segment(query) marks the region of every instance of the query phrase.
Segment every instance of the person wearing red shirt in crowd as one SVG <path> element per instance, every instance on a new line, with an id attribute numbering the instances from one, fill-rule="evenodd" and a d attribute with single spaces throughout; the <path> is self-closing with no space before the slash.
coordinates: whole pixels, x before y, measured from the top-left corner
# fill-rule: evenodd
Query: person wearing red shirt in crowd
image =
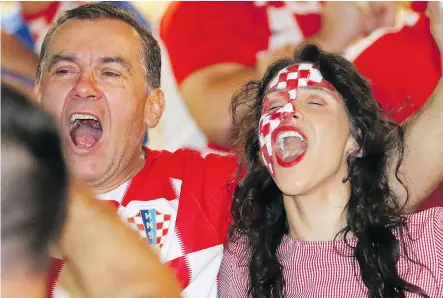
<path id="1" fill-rule="evenodd" d="M 90 186 L 101 200 L 106 201 L 117 209 L 117 213 L 149 243 L 157 248 L 161 261 L 171 266 L 181 282 L 183 297 L 216 297 L 218 272 L 229 225 L 231 200 L 237 163 L 233 156 L 220 156 L 212 154 L 202 157 L 198 152 L 187 150 L 173 152 L 152 150 L 140 145 L 145 127 L 156 127 L 163 112 L 165 101 L 160 85 L 161 57 L 159 45 L 150 32 L 138 24 L 135 18 L 122 9 L 109 4 L 97 3 L 83 6 L 64 12 L 45 36 L 40 56 L 36 86 L 37 99 L 45 110 L 52 114 L 62 130 L 66 156 L 70 170 Z M 403 165 L 399 170 L 414 183 L 406 183 L 411 193 L 407 208 L 412 209 L 432 191 L 443 175 L 442 144 L 435 141 L 443 134 L 442 118 L 438 116 L 443 112 L 443 87 L 441 82 L 431 97 L 430 104 L 417 116 L 406 123 L 406 148 Z M 57 265 L 64 265 L 61 273 L 57 270 L 51 280 L 55 296 L 64 297 L 69 291 L 56 281 L 65 281 L 65 273 L 78 265 L 80 252 L 76 255 L 70 255 L 66 262 L 60 260 Z M 395 162 L 400 157 L 392 150 L 387 178 L 392 180 L 393 192 L 398 196 L 400 203 L 406 202 L 406 194 L 395 178 Z M 116 262 L 122 263 L 135 261 L 130 254 L 122 254 Z M 103 234 L 111 232 L 91 225 L 91 233 Z M 94 285 L 92 276 L 79 276 L 78 280 Z M 116 243 L 112 248 L 124 248 L 125 243 Z M 89 247 L 85 243 L 79 249 Z"/>

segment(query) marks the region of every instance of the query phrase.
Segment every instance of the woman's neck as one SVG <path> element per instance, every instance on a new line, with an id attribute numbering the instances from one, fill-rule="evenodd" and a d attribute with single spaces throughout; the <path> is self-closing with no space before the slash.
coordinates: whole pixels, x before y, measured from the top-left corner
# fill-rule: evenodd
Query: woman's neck
<path id="1" fill-rule="evenodd" d="M 295 239 L 309 241 L 326 241 L 333 240 L 337 233 L 346 226 L 346 216 L 345 209 L 350 197 L 350 186 L 349 182 L 343 183 L 337 183 L 337 181 L 331 181 L 328 183 L 323 183 L 322 187 L 312 190 L 308 194 L 294 197 L 283 195 L 283 200 L 289 226 L 289 236 Z"/>

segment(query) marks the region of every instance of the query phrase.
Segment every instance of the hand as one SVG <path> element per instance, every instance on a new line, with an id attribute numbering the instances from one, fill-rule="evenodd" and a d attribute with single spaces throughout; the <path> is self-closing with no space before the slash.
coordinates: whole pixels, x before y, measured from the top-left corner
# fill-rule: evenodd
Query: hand
<path id="1" fill-rule="evenodd" d="M 327 1 L 324 6 L 322 16 L 322 28 L 319 33 L 319 38 L 323 44 L 324 43 L 327 50 L 338 52 L 343 50 L 353 41 L 360 37 L 368 34 L 377 28 L 377 22 L 374 13 L 377 9 L 372 9 L 367 2 L 333 2 Z"/>
<path id="2" fill-rule="evenodd" d="M 345 49 L 347 45 L 361 35 L 372 30 L 375 25 L 375 20 L 372 14 L 372 9 L 364 2 L 331 2 L 327 1 L 323 7 L 322 18 L 322 27 L 319 33 L 315 36 L 306 41 L 320 45 L 324 49 L 328 51 L 339 52 Z M 292 57 L 295 49 L 298 45 L 286 45 L 273 51 L 269 51 L 259 58 L 257 64 L 257 71 L 260 76 L 264 74 L 268 66 L 277 60 L 286 57 Z"/>
<path id="3" fill-rule="evenodd" d="M 398 2 L 386 1 L 368 1 L 368 5 L 372 16 L 375 23 L 375 28 L 390 27 L 394 27 L 395 25 L 398 7 L 402 4 Z"/>
<path id="4" fill-rule="evenodd" d="M 429 2 L 428 5 L 428 9 L 427 9 L 430 19 L 430 29 L 436 43 L 439 48 L 441 56 L 442 54 L 443 56 L 443 3 L 439 1 L 437 2 Z"/>

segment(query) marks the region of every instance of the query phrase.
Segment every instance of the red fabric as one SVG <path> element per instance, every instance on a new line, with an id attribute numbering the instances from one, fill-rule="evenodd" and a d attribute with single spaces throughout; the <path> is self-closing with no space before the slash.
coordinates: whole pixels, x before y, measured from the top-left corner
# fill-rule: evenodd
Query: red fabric
<path id="1" fill-rule="evenodd" d="M 402 122 L 423 106 L 435 88 L 441 75 L 441 69 L 440 54 L 429 30 L 429 19 L 423 15 L 414 26 L 405 26 L 398 32 L 386 34 L 377 40 L 367 48 L 363 52 L 354 62 L 361 73 L 371 81 L 371 86 L 376 99 L 384 109 L 389 111 L 387 116 L 397 122 Z M 373 66 L 375 62 L 377 67 Z"/>
<path id="2" fill-rule="evenodd" d="M 225 62 L 233 62 L 253 67 L 255 63 L 255 53 L 267 47 L 267 36 L 269 32 L 264 11 L 260 9 L 255 9 L 253 2 L 171 2 L 161 22 L 160 29 L 160 35 L 168 50 L 171 63 L 178 85 L 192 72 L 210 65 Z"/>
<path id="3" fill-rule="evenodd" d="M 411 1 L 411 6 L 410 6 L 412 10 L 420 13 L 425 12 L 427 8 L 428 1 Z"/>
<path id="4" fill-rule="evenodd" d="M 51 258 L 51 261 L 48 272 L 47 287 L 48 298 L 54 297 L 53 296 L 54 289 L 55 287 L 64 264 L 64 261 L 55 258 Z"/>
<path id="5" fill-rule="evenodd" d="M 343 240 L 331 241 L 299 241 L 292 239 L 285 235 L 278 249 L 278 254 L 282 267 L 282 271 L 285 282 L 286 297 L 296 298 L 317 297 L 332 297 L 337 298 L 368 297 L 367 288 L 363 283 L 360 276 L 358 264 L 352 256 L 353 251 Z M 420 287 L 431 297 L 443 297 L 443 208 L 436 208 L 407 216 L 410 237 L 405 237 L 409 257 L 413 258 L 417 263 L 412 263 L 403 252 L 397 265 L 399 275 L 411 283 Z M 225 250 L 219 277 L 219 297 L 246 297 L 249 284 L 249 264 L 251 256 L 247 239 L 243 238 L 234 243 L 229 243 Z M 409 298 L 418 296 L 406 291 L 405 296 Z M 353 240 L 348 241 L 354 247 L 357 241 Z"/>
<path id="6" fill-rule="evenodd" d="M 26 14 L 26 13 L 22 11 L 21 13 L 22 17 L 25 22 L 31 22 L 37 19 L 44 18 L 47 23 L 51 24 L 54 19 L 61 4 L 61 2 L 55 1 L 54 1 L 46 8 L 33 14 Z"/>
<path id="7" fill-rule="evenodd" d="M 123 194 L 112 192 L 105 194 L 106 198 L 99 197 L 118 207 L 118 212 L 123 221 L 140 233 L 141 237 L 147 240 L 147 244 L 159 247 L 162 260 L 173 268 L 184 290 L 183 297 L 204 297 L 216 292 L 216 277 L 219 267 L 230 221 L 230 209 L 232 192 L 235 179 L 234 175 L 237 164 L 235 158 L 231 156 L 221 156 L 210 154 L 204 158 L 197 152 L 190 150 L 179 150 L 173 153 L 165 151 L 154 151 L 147 149 L 147 159 L 144 167 L 129 183 Z M 148 240 L 164 236 L 157 234 L 165 232 L 164 227 L 157 221 L 143 221 L 143 216 L 147 216 L 150 210 L 155 210 L 156 215 L 163 214 L 168 221 L 168 226 L 164 242 L 159 245 Z M 59 276 L 52 274 L 52 282 Z"/>
<path id="8" fill-rule="evenodd" d="M 231 149 L 221 146 L 218 145 L 214 143 L 209 143 L 208 145 L 208 149 L 215 151 L 215 153 L 219 152 L 220 154 L 224 154 L 231 153 Z"/>
<path id="9" fill-rule="evenodd" d="M 168 50 L 171 63 L 178 85 L 189 75 L 195 71 L 211 65 L 227 62 L 237 63 L 247 66 L 255 66 L 257 53 L 268 49 L 271 31 L 267 13 L 268 9 L 285 7 L 285 2 L 279 1 L 266 3 L 261 6 L 252 1 L 246 2 L 203 2 L 172 2 L 168 7 L 161 21 L 160 28 L 160 35 Z M 300 30 L 305 37 L 310 37 L 318 31 L 321 25 L 320 15 L 311 13 L 305 14 L 294 14 Z"/>

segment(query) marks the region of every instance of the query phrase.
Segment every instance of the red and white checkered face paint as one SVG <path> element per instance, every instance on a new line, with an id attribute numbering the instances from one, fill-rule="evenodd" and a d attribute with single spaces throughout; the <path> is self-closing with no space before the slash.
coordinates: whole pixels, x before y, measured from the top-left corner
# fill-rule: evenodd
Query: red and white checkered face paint
<path id="1" fill-rule="evenodd" d="M 270 101 L 266 96 L 263 101 L 262 115 L 259 124 L 259 138 L 261 155 L 262 159 L 271 175 L 274 176 L 275 174 L 273 163 L 273 147 L 275 140 L 273 133 L 282 123 L 285 119 L 289 119 L 295 114 L 296 109 L 292 102 L 297 99 L 297 93 L 299 88 L 304 87 L 319 87 L 335 92 L 335 88 L 328 81 L 324 80 L 319 70 L 312 64 L 304 63 L 291 65 L 280 71 L 270 83 L 267 89 L 267 92 L 273 91 L 288 92 L 288 102 L 278 109 L 269 110 Z"/>

